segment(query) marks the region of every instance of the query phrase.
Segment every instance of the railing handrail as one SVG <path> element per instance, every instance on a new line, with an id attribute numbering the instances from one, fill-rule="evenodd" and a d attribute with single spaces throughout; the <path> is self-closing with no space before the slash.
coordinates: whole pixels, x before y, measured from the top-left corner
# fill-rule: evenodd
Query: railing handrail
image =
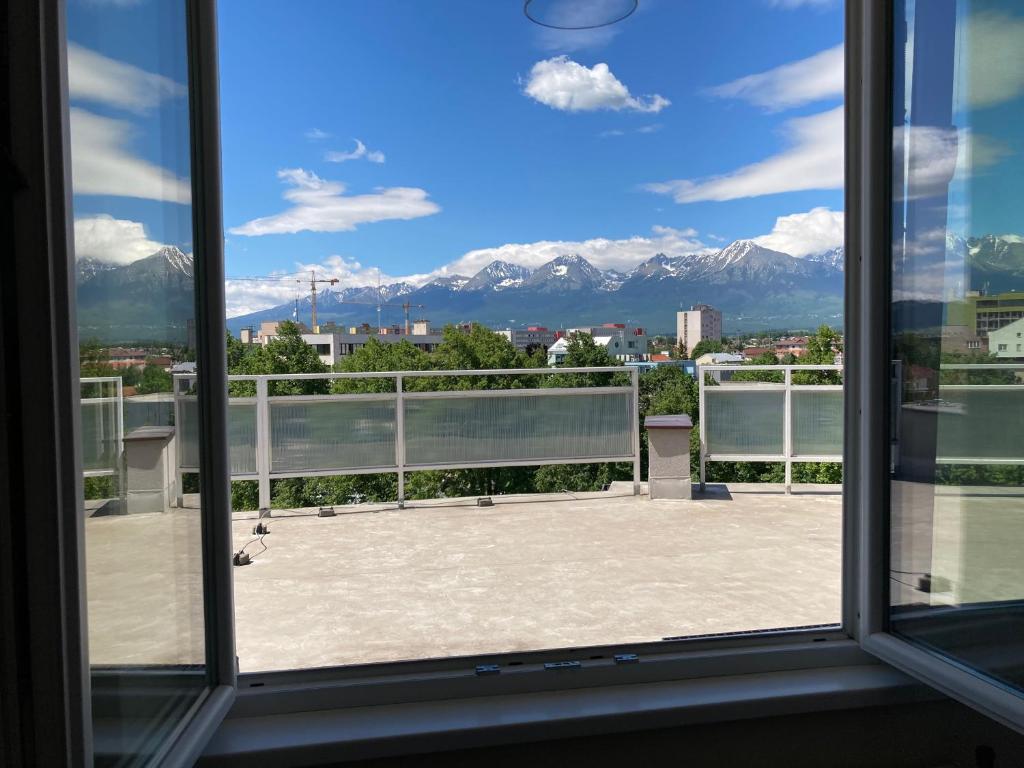
<path id="1" fill-rule="evenodd" d="M 1004 364 L 1000 363 L 968 364 L 946 363 L 948 364 L 940 364 L 940 370 L 1024 370 L 1024 363 L 1008 363 Z"/>
<path id="2" fill-rule="evenodd" d="M 446 370 L 448 369 L 350 372 L 296 373 L 270 374 L 229 374 L 228 381 L 345 379 L 376 378 L 451 376 L 476 376 L 578 373 L 622 373 L 632 375 L 632 371 L 624 366 L 554 368 L 546 366 L 539 368 Z M 173 374 L 175 379 L 194 379 L 199 377 L 196 373 Z"/>
<path id="3" fill-rule="evenodd" d="M 794 364 L 790 365 L 780 364 L 761 365 L 757 364 L 705 364 L 697 366 L 700 370 L 707 371 L 711 370 L 720 371 L 754 371 L 773 370 L 777 371 L 830 370 L 843 370 L 844 366 L 840 364 Z"/>
<path id="4" fill-rule="evenodd" d="M 93 383 L 118 382 L 123 380 L 123 377 L 119 376 L 107 376 L 103 377 L 80 377 L 80 384 L 89 383 Z"/>

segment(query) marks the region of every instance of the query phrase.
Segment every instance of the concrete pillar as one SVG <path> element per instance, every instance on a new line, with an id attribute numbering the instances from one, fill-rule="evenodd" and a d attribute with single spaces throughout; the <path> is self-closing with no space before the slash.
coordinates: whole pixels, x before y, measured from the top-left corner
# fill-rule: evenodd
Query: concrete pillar
<path id="1" fill-rule="evenodd" d="M 690 436 L 692 429 L 692 421 L 688 415 L 664 415 L 660 416 L 648 416 L 645 420 L 649 445 L 649 468 L 648 473 L 649 495 L 652 500 L 663 499 L 692 499 L 692 493 L 690 463 Z"/>
<path id="2" fill-rule="evenodd" d="M 175 428 L 167 426 L 146 426 L 134 430 L 124 437 L 124 457 L 126 468 L 126 505 L 128 514 L 156 512 L 163 512 L 168 509 L 177 492 L 174 486 L 176 479 L 174 463 L 174 442 Z"/>

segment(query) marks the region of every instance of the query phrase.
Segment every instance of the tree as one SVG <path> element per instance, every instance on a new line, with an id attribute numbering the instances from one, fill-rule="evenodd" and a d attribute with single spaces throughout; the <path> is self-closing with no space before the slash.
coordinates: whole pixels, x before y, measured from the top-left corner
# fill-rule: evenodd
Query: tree
<path id="1" fill-rule="evenodd" d="M 277 336 L 265 345 L 256 346 L 236 360 L 234 371 L 229 368 L 229 373 L 247 374 L 323 373 L 328 371 L 327 365 L 323 364 L 314 348 L 302 339 L 299 326 L 290 320 L 279 323 Z M 323 379 L 271 381 L 268 390 L 270 395 L 325 394 L 329 391 L 328 381 Z"/>
<path id="2" fill-rule="evenodd" d="M 684 360 L 689 359 L 689 354 L 685 343 L 680 340 L 678 344 L 674 347 L 672 356 L 676 359 Z"/>
<path id="3" fill-rule="evenodd" d="M 605 347 L 598 345 L 589 333 L 573 333 L 567 340 L 566 355 L 563 361 L 558 367 L 572 368 L 621 366 L 621 363 L 610 355 Z M 619 386 L 629 385 L 629 381 L 625 374 L 609 373 L 588 374 L 584 373 L 569 373 L 546 376 L 541 386 L 552 387 Z"/>
<path id="4" fill-rule="evenodd" d="M 404 339 L 396 343 L 384 343 L 375 338 L 371 338 L 362 347 L 335 365 L 338 372 L 387 372 L 421 370 L 429 370 L 432 366 L 432 360 L 428 354 Z M 337 379 L 332 382 L 332 391 L 338 393 L 366 393 L 395 392 L 395 380 L 388 378 L 368 378 L 366 379 Z M 407 388 L 415 380 L 411 379 L 405 382 Z"/>
<path id="5" fill-rule="evenodd" d="M 816 333 L 808 338 L 807 352 L 799 359 L 799 363 L 814 365 L 830 365 L 834 363 L 836 352 L 841 351 L 840 335 L 837 331 L 826 325 L 821 325 Z M 793 374 L 792 380 L 794 384 L 842 384 L 842 376 L 840 371 L 798 371 Z"/>
<path id="6" fill-rule="evenodd" d="M 143 371 L 139 382 L 136 386 L 136 392 L 139 394 L 148 394 L 173 391 L 173 382 L 171 374 L 165 370 L 162 366 L 150 363 L 147 363 Z"/>
<path id="7" fill-rule="evenodd" d="M 720 340 L 710 339 L 703 339 L 695 345 L 691 353 L 692 359 L 697 359 L 703 355 L 709 353 L 719 353 L 724 351 L 724 346 Z"/>

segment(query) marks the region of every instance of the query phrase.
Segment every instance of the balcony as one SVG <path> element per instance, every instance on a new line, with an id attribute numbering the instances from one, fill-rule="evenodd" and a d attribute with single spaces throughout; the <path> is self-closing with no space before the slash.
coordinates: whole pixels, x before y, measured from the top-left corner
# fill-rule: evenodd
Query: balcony
<path id="1" fill-rule="evenodd" d="M 260 509 L 233 513 L 234 548 L 252 555 L 251 565 L 234 569 L 237 648 L 241 672 L 251 672 L 556 648 L 654 642 L 669 638 L 836 624 L 840 619 L 841 486 L 709 483 L 690 500 L 651 500 L 642 481 L 637 371 L 592 368 L 259 376 L 231 376 L 230 445 L 233 479 L 257 482 Z M 161 639 L 159 617 L 190 606 L 176 604 L 161 573 L 168 558 L 196 557 L 198 497 L 188 492 L 186 476 L 198 466 L 193 376 L 178 376 L 174 393 L 141 404 L 119 399 L 116 380 L 83 382 L 88 472 L 128 478 L 125 498 L 91 502 L 87 536 L 93 657 L 101 663 L 188 664 L 202 659 L 202 639 L 170 631 Z M 477 506 L 477 497 L 420 499 L 409 497 L 405 475 L 424 470 L 621 461 L 633 476 L 600 492 L 493 495 L 493 506 Z M 318 507 L 270 510 L 272 480 L 359 473 L 395 474 L 398 496 L 388 503 L 346 503 L 321 518 Z M 177 426 L 162 451 L 170 458 L 164 512 L 116 515 L 133 506 L 131 427 L 146 421 Z M 737 414 L 769 390 L 783 402 L 801 397 L 785 382 L 708 386 L 701 400 L 731 403 Z M 786 448 L 785 409 L 775 408 L 745 421 L 747 429 L 771 429 L 780 445 L 751 455 L 762 461 L 804 457 Z M 312 381 L 373 382 L 374 391 L 282 395 L 278 384 Z M 700 419 L 707 445 L 722 445 L 719 433 L 741 434 L 712 407 Z M 517 377 L 530 376 L 536 384 L 556 375 L 586 377 L 578 386 L 519 386 Z M 436 390 L 439 377 L 491 388 Z M 835 419 L 842 391 L 817 418 Z M 747 455 L 705 451 L 706 462 Z M 258 521 L 271 528 L 262 540 L 252 532 Z M 153 618 L 138 632 L 139 616 Z"/>

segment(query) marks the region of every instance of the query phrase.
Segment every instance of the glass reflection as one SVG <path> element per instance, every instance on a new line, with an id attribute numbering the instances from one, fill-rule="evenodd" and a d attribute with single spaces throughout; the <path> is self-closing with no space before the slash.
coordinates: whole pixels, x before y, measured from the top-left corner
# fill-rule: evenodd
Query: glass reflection
<path id="1" fill-rule="evenodd" d="M 895 67 L 893 302 L 894 409 L 890 595 L 892 630 L 1019 690 L 1024 686 L 1024 655 L 1018 639 L 1024 636 L 1024 277 L 1024 170 L 1020 127 L 1024 109 L 1024 62 L 1019 41 L 1024 38 L 1024 8 L 1005 0 L 936 0 L 897 3 Z"/>
<path id="2" fill-rule="evenodd" d="M 128 765 L 144 762 L 158 754 L 168 735 L 206 688 L 201 515 L 196 476 L 178 472 L 173 378 L 180 369 L 194 372 L 194 300 L 186 16 L 184 2 L 132 3 L 69 2 L 67 9 L 67 48 L 81 392 L 88 619 L 97 759 L 100 764 Z"/>

